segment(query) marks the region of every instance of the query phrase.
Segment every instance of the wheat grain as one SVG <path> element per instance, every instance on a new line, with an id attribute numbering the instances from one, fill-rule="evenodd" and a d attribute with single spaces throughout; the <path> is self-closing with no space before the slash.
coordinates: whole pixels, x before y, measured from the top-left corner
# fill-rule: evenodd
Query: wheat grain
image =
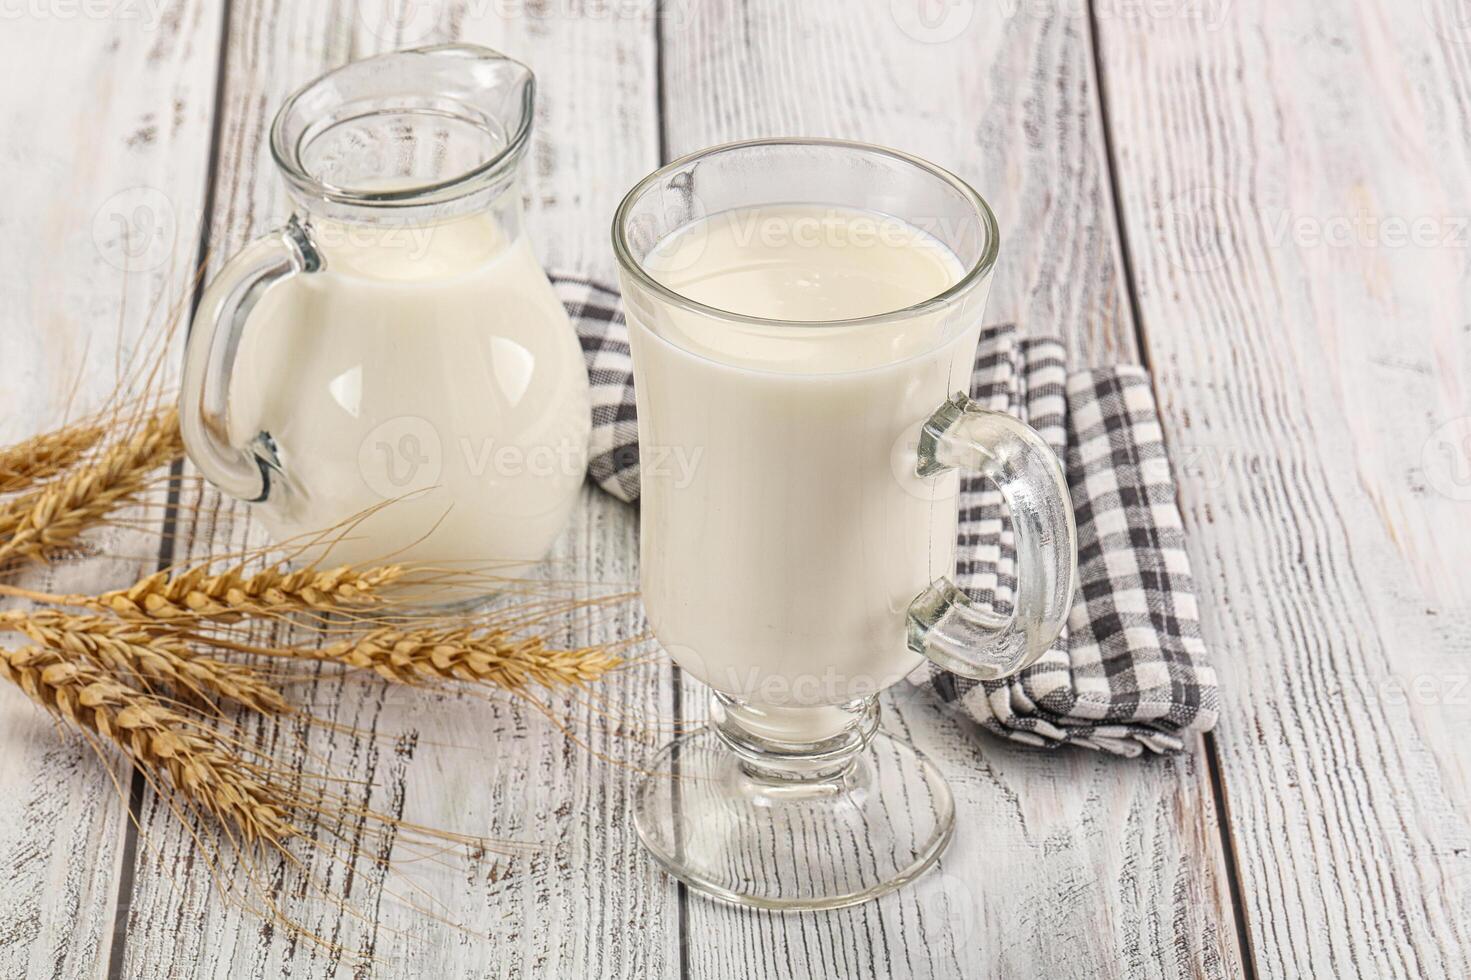
<path id="1" fill-rule="evenodd" d="M 303 833 L 290 816 L 295 801 L 282 788 L 261 777 L 259 767 L 240 754 L 219 731 L 117 681 L 96 668 L 68 659 L 58 651 L 30 648 L 0 652 L 0 673 L 21 688 L 32 700 L 72 724 L 95 733 L 117 744 L 134 764 L 151 773 L 166 773 L 173 788 L 191 803 L 238 830 L 246 843 L 263 842 L 279 850 Z"/>
<path id="2" fill-rule="evenodd" d="M 151 471 L 171 462 L 183 451 L 176 410 L 166 408 L 145 419 L 130 436 L 99 451 L 96 458 L 55 481 L 30 491 L 0 505 L 0 565 L 18 557 L 44 558 L 53 549 L 72 543 L 82 532 L 122 506 L 137 500 L 149 485 Z"/>
<path id="3" fill-rule="evenodd" d="M 222 698 L 264 713 L 286 713 L 290 708 L 284 697 L 249 665 L 225 662 L 197 654 L 182 635 L 144 629 L 132 624 L 53 610 L 11 611 L 0 614 L 0 629 L 22 633 L 41 646 L 74 659 L 81 658 L 116 675 L 148 683 L 165 684 L 179 692 L 191 694 L 200 699 Z"/>

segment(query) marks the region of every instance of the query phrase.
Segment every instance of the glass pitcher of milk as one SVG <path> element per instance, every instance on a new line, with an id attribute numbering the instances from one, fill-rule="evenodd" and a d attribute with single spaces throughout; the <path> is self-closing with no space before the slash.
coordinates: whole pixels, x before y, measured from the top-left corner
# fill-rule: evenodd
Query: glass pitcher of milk
<path id="1" fill-rule="evenodd" d="M 878 695 L 928 660 L 973 679 L 1002 678 L 1033 663 L 1057 637 L 1072 603 L 1076 560 L 1076 526 L 1060 462 L 1042 438 L 1017 418 L 983 409 L 967 398 L 998 241 L 997 223 L 984 199 L 957 177 L 917 158 L 880 147 L 830 140 L 772 139 L 716 147 L 676 160 L 629 191 L 612 229 L 632 341 L 641 455 L 641 580 L 651 630 L 681 669 L 713 689 L 708 730 L 674 740 L 655 761 L 633 805 L 640 838 L 665 868 L 693 887 L 726 901 L 764 908 L 832 908 L 866 900 L 914 878 L 936 860 L 955 827 L 953 800 L 940 771 L 912 746 L 879 730 Z M 1005 618 L 975 604 L 954 583 L 959 473 L 983 474 L 999 489 L 1010 511 L 1017 552 L 1015 610 Z M 685 473 L 652 462 L 672 451 L 698 463 Z"/>
<path id="2" fill-rule="evenodd" d="M 588 382 L 580 344 L 524 233 L 518 168 L 531 130 L 534 82 L 529 68 L 488 48 L 456 44 L 393 53 L 344 66 L 306 85 L 287 100 L 271 128 L 271 149 L 297 210 L 285 227 L 250 244 L 230 261 L 205 290 L 191 331 L 181 397 L 182 432 L 191 460 L 226 494 L 252 502 L 277 541 L 296 540 L 352 521 L 329 555 L 333 562 L 390 560 L 447 568 L 541 559 L 566 521 L 584 478 L 590 424 Z"/>

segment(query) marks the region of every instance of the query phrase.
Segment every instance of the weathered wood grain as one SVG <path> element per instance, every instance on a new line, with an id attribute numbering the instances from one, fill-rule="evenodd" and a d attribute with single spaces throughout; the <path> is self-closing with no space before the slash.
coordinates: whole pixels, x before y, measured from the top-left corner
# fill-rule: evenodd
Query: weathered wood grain
<path id="1" fill-rule="evenodd" d="M 1147 346 L 1174 448 L 1209 631 L 1229 693 L 1219 744 L 1259 975 L 1464 976 L 1471 918 L 1465 576 L 1464 431 L 1467 403 L 1465 244 L 1467 46 L 1452 8 L 1281 8 L 1239 1 L 1229 5 L 1102 5 L 1096 14 L 1123 209 Z M 148 800 L 121 976 L 350 976 L 365 949 L 385 976 L 670 975 L 684 961 L 693 975 L 1239 975 L 1203 759 L 1128 761 L 1030 752 L 977 736 L 924 699 L 894 698 L 888 721 L 937 759 L 955 783 L 963 828 L 940 873 L 906 892 L 849 912 L 784 917 L 729 911 L 688 896 L 681 935 L 678 893 L 638 853 L 626 810 L 633 774 L 590 757 L 522 705 L 383 693 L 372 684 L 332 680 L 312 694 L 319 712 L 380 735 L 317 741 L 318 763 L 377 780 L 366 800 L 428 822 L 543 841 L 542 852 L 420 879 L 489 940 L 466 940 L 398 907 L 364 859 L 352 887 L 370 923 L 296 902 L 345 952 L 305 947 L 220 904 L 171 819 Z M 1070 4 L 955 5 L 967 23 L 905 29 L 884 7 L 667 2 L 664 35 L 666 143 L 676 153 L 721 140 L 782 131 L 860 137 L 911 149 L 960 171 L 993 200 L 1007 232 L 991 312 L 1067 336 L 1075 359 L 1134 357 L 1102 152 L 1085 16 Z M 52 102 L 2 101 L 7 132 L 36 135 L 14 149 L 10 172 L 37 191 L 8 198 L 4 296 L 6 438 L 46 425 L 79 371 L 83 393 L 110 388 L 114 345 L 135 343 L 154 295 L 180 295 L 203 191 L 219 11 L 180 7 L 169 26 L 37 19 L 8 23 L 0 44 L 14 78 L 52 77 Z M 461 35 L 498 44 L 534 63 L 543 79 L 541 130 L 529 173 L 531 230 L 550 263 L 608 275 L 605 224 L 620 191 L 657 162 L 653 30 L 647 8 L 416 4 L 403 11 L 236 0 L 212 243 L 223 255 L 286 216 L 263 137 L 280 96 L 321 69 L 373 50 Z M 0 783 L 0 867 L 5 871 L 0 973 L 93 976 L 105 966 L 125 820 L 104 772 L 7 692 Z M 122 275 L 94 250 L 91 217 L 135 183 L 161 189 L 185 230 L 160 267 Z M 592 493 L 560 552 L 586 579 L 632 579 L 633 525 L 626 509 Z M 187 554 L 240 542 L 217 527 L 232 507 L 188 496 Z M 616 686 L 620 705 L 644 713 L 668 709 L 667 673 L 654 669 Z M 69 589 L 113 583 L 124 565 L 98 560 L 30 580 Z M 1422 244 L 1392 245 L 1384 218 L 1422 219 Z M 588 726 L 598 750 L 636 760 L 638 747 Z M 107 549 L 152 558 L 155 542 L 111 537 Z M 682 700 L 697 715 L 703 693 L 688 685 Z M 609 619 L 602 636 L 637 627 Z"/>
<path id="2" fill-rule="evenodd" d="M 210 4 L 178 3 L 159 21 L 139 10 L 135 18 L 101 19 L 47 5 L 7 10 L 0 32 L 0 128 L 4 133 L 5 202 L 0 222 L 0 444 L 17 442 L 73 416 L 100 408 L 118 383 L 119 366 L 162 337 L 165 315 L 154 307 L 186 290 L 197 247 L 219 12 Z M 102 765 L 86 743 L 52 722 L 16 690 L 0 690 L 0 957 L 0 976 L 90 978 L 105 969 L 112 937 L 126 822 L 129 768 L 111 759 Z M 28 587 L 65 591 L 110 587 L 157 561 L 158 535 L 107 528 L 87 538 L 103 556 L 26 572 L 13 580 Z"/>
<path id="3" fill-rule="evenodd" d="M 670 0 L 664 33 L 668 139 L 673 156 L 726 140 L 778 135 L 827 136 L 889 144 L 929 159 L 973 181 L 995 210 L 1002 230 L 1002 247 L 989 306 L 993 319 L 1014 319 L 1029 331 L 1062 335 L 1076 360 L 1136 360 L 1102 146 L 1086 19 L 1060 11 L 1033 11 L 1029 4 L 819 3 L 802 4 L 685 2 Z M 910 6 L 952 10 L 957 20 L 935 35 L 901 15 Z"/>
<path id="4" fill-rule="evenodd" d="M 1243 1 L 1173 6 L 1099 20 L 1109 117 L 1143 325 L 1174 458 L 1208 632 L 1227 693 L 1218 739 L 1252 947 L 1261 976 L 1465 977 L 1471 970 L 1471 793 L 1466 746 L 1471 735 L 1471 623 L 1463 564 L 1471 542 L 1464 418 L 1471 413 L 1465 186 L 1471 178 L 1467 27 L 1455 4 L 1277 4 Z"/>
<path id="5" fill-rule="evenodd" d="M 599 724 L 592 707 L 558 703 L 574 724 L 566 736 L 529 706 L 504 698 L 450 697 L 387 689 L 369 680 L 326 680 L 307 690 L 316 714 L 368 734 L 313 737 L 298 764 L 365 780 L 362 802 L 416 823 L 531 842 L 537 850 L 509 858 L 449 855 L 443 868 L 421 859 L 400 878 L 384 880 L 374 847 L 348 869 L 313 861 L 311 874 L 346 894 L 352 911 L 285 896 L 284 908 L 339 949 L 304 944 L 219 901 L 190 841 L 152 796 L 145 807 L 145 831 L 154 848 L 140 852 L 123 976 L 241 977 L 382 975 L 407 977 L 662 976 L 675 970 L 674 887 L 643 858 L 631 827 L 628 804 L 640 721 L 667 712 L 669 671 L 653 665 L 600 688 L 610 710 L 630 717 L 621 725 Z M 251 0 L 233 4 L 213 237 L 219 259 L 285 218 L 288 206 L 270 163 L 265 138 L 272 114 L 288 91 L 329 67 L 385 49 L 459 38 L 497 46 L 535 65 L 541 83 L 536 137 L 527 167 L 528 226 L 547 264 L 606 277 L 612 271 L 605 226 L 620 193 L 655 162 L 652 25 L 647 16 L 570 18 L 566 8 L 482 4 L 330 7 L 313 3 Z M 628 583 L 636 578 L 636 526 L 627 508 L 589 488 L 573 525 L 553 556 L 557 573 L 576 580 Z M 243 509 L 209 493 L 185 500 L 187 553 L 197 555 L 261 539 L 248 531 Z M 580 644 L 640 633 L 636 608 L 608 612 L 564 639 Z M 261 736 L 283 746 L 292 726 L 267 726 Z M 402 862 L 416 854 L 400 845 L 385 853 Z M 229 866 L 223 876 L 238 885 L 242 871 Z M 464 927 L 464 933 L 434 921 L 435 914 Z M 407 902 L 431 907 L 431 916 L 411 910 Z"/>
<path id="6" fill-rule="evenodd" d="M 1086 18 L 1025 3 L 1013 14 L 976 4 L 948 5 L 965 19 L 932 33 L 902 18 L 902 5 L 753 2 L 673 4 L 663 31 L 667 137 L 672 155 L 727 140 L 777 134 L 846 137 L 897 146 L 938 162 L 971 181 L 994 206 L 1002 227 L 1002 252 L 990 305 L 991 316 L 1065 338 L 1074 364 L 1136 358 L 1109 190 Z M 959 828 L 938 872 L 876 903 L 834 913 L 792 915 L 734 912 L 691 896 L 687 956 L 692 976 L 1155 977 L 1241 975 L 1241 966 L 1205 763 L 1199 756 L 1122 762 L 1075 752 L 1038 753 L 983 735 L 912 691 L 888 699 L 886 723 L 938 761 L 955 789 Z M 692 716 L 702 717 L 707 693 L 691 682 L 682 696 Z"/>

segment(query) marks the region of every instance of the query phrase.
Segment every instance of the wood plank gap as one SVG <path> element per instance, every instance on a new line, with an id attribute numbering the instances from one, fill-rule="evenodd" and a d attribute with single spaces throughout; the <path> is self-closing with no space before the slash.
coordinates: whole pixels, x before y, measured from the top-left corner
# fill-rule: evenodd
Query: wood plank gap
<path id="1" fill-rule="evenodd" d="M 664 21 L 666 14 L 666 0 L 655 0 L 653 23 L 654 31 L 654 82 L 657 124 L 658 162 L 661 167 L 670 160 L 669 150 L 668 131 L 666 118 L 665 57 Z"/>
<path id="2" fill-rule="evenodd" d="M 1205 732 L 1203 736 L 1207 770 L 1217 815 L 1217 824 L 1229 890 L 1231 897 L 1245 980 L 1257 980 L 1256 960 L 1245 905 L 1236 850 L 1230 831 L 1230 809 L 1214 732 Z"/>
<path id="3" fill-rule="evenodd" d="M 665 0 L 655 0 L 653 21 L 654 39 L 654 79 L 658 164 L 661 168 L 670 158 L 666 112 L 664 20 L 666 15 Z M 681 980 L 688 980 L 690 974 L 688 888 L 683 881 L 676 879 L 676 931 L 678 958 L 678 975 Z M 679 667 L 671 662 L 672 680 L 671 709 L 674 720 L 674 738 L 683 737 L 683 706 L 682 673 Z M 678 814 L 680 796 L 678 755 L 672 758 L 673 790 L 673 804 Z"/>
<path id="4" fill-rule="evenodd" d="M 676 879 L 676 923 L 679 979 L 686 980 L 690 977 L 688 888 L 682 880 Z M 671 696 L 675 738 L 683 738 L 683 700 L 681 672 L 679 666 L 672 666 L 672 691 Z M 680 818 L 680 800 L 681 796 L 679 762 L 677 754 L 672 754 L 671 761 L 673 804 L 676 822 L 676 835 L 681 824 Z"/>
<path id="5" fill-rule="evenodd" d="M 146 786 L 146 782 L 140 770 L 130 766 L 130 786 L 122 856 L 119 864 L 120 870 L 113 929 L 106 975 L 109 980 L 121 980 L 123 964 L 126 958 L 127 934 L 127 921 L 130 915 L 134 884 L 134 874 L 138 828 Z"/>
<path id="6" fill-rule="evenodd" d="M 1089 38 L 1109 189 L 1120 252 L 1121 268 L 1129 303 L 1129 315 L 1140 359 L 1150 376 L 1152 392 L 1157 404 L 1161 403 L 1143 323 L 1143 316 L 1138 297 L 1130 235 L 1123 209 L 1118 166 L 1109 111 L 1107 85 L 1102 59 L 1098 20 L 1094 0 L 1087 0 L 1089 20 Z M 1229 821 L 1230 810 L 1221 769 L 1221 763 L 1214 733 L 1205 732 L 1202 741 L 1202 749 L 1214 803 L 1217 830 L 1245 980 L 1257 980 L 1256 962 L 1245 905 L 1243 886 Z"/>
<path id="7" fill-rule="evenodd" d="M 195 265 L 196 272 L 189 307 L 190 320 L 186 330 L 186 336 L 202 298 L 205 284 L 204 272 L 211 244 L 212 219 L 219 164 L 231 18 L 231 0 L 224 0 L 220 30 L 204 195 Z M 136 767 L 130 767 L 131 778 L 117 898 L 106 975 L 109 980 L 121 980 L 127 957 L 128 926 L 134 889 L 138 839 L 147 784 L 142 771 Z M 180 492 L 184 471 L 184 462 L 181 457 L 171 464 L 159 546 L 157 570 L 162 571 L 174 563 Z"/>
<path id="8" fill-rule="evenodd" d="M 1121 270 L 1129 307 L 1128 314 L 1139 356 L 1143 365 L 1153 379 L 1154 373 L 1145 339 L 1136 284 L 1136 279 L 1128 230 L 1122 211 L 1122 198 L 1118 181 L 1118 169 L 1108 108 L 1108 101 L 1101 52 L 1098 23 L 1094 0 L 1086 0 L 1088 12 L 1088 38 L 1094 77 L 1094 90 L 1096 94 L 1109 191 L 1120 254 Z"/>

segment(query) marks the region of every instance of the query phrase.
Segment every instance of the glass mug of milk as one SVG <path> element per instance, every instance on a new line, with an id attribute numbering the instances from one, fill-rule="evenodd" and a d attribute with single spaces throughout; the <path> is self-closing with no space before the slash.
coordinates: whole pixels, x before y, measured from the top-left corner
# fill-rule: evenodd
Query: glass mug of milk
<path id="1" fill-rule="evenodd" d="M 982 197 L 954 175 L 903 153 L 847 141 L 774 139 L 718 146 L 675 161 L 639 183 L 622 202 L 612 229 L 632 341 L 640 443 L 642 591 L 652 631 L 682 669 L 713 689 L 710 727 L 666 746 L 639 791 L 634 818 L 643 842 L 666 869 L 693 887 L 726 901 L 766 908 L 831 908 L 866 900 L 908 881 L 933 863 L 951 836 L 953 798 L 938 770 L 915 749 L 879 731 L 877 695 L 928 660 L 971 678 L 1000 678 L 1031 664 L 1056 639 L 1072 601 L 1076 560 L 1075 523 L 1059 460 L 1035 432 L 1013 417 L 983 410 L 966 398 L 999 236 L 994 216 Z M 1008 618 L 981 609 L 953 584 L 960 471 L 988 477 L 1007 499 L 1017 544 L 1017 600 Z"/>
<path id="2" fill-rule="evenodd" d="M 523 231 L 519 167 L 531 130 L 534 80 L 527 67 L 487 48 L 456 44 L 393 53 L 347 65 L 308 84 L 288 99 L 271 127 L 272 154 L 298 210 L 286 227 L 243 248 L 206 288 L 191 330 L 181 398 L 182 432 L 190 457 L 209 480 L 231 496 L 251 502 L 277 541 L 301 540 L 349 521 L 328 555 L 333 563 L 387 560 L 449 570 L 542 558 L 566 521 L 584 478 L 590 424 L 588 382 L 580 344 Z M 456 599 L 441 587 L 416 589 L 425 601 Z"/>

